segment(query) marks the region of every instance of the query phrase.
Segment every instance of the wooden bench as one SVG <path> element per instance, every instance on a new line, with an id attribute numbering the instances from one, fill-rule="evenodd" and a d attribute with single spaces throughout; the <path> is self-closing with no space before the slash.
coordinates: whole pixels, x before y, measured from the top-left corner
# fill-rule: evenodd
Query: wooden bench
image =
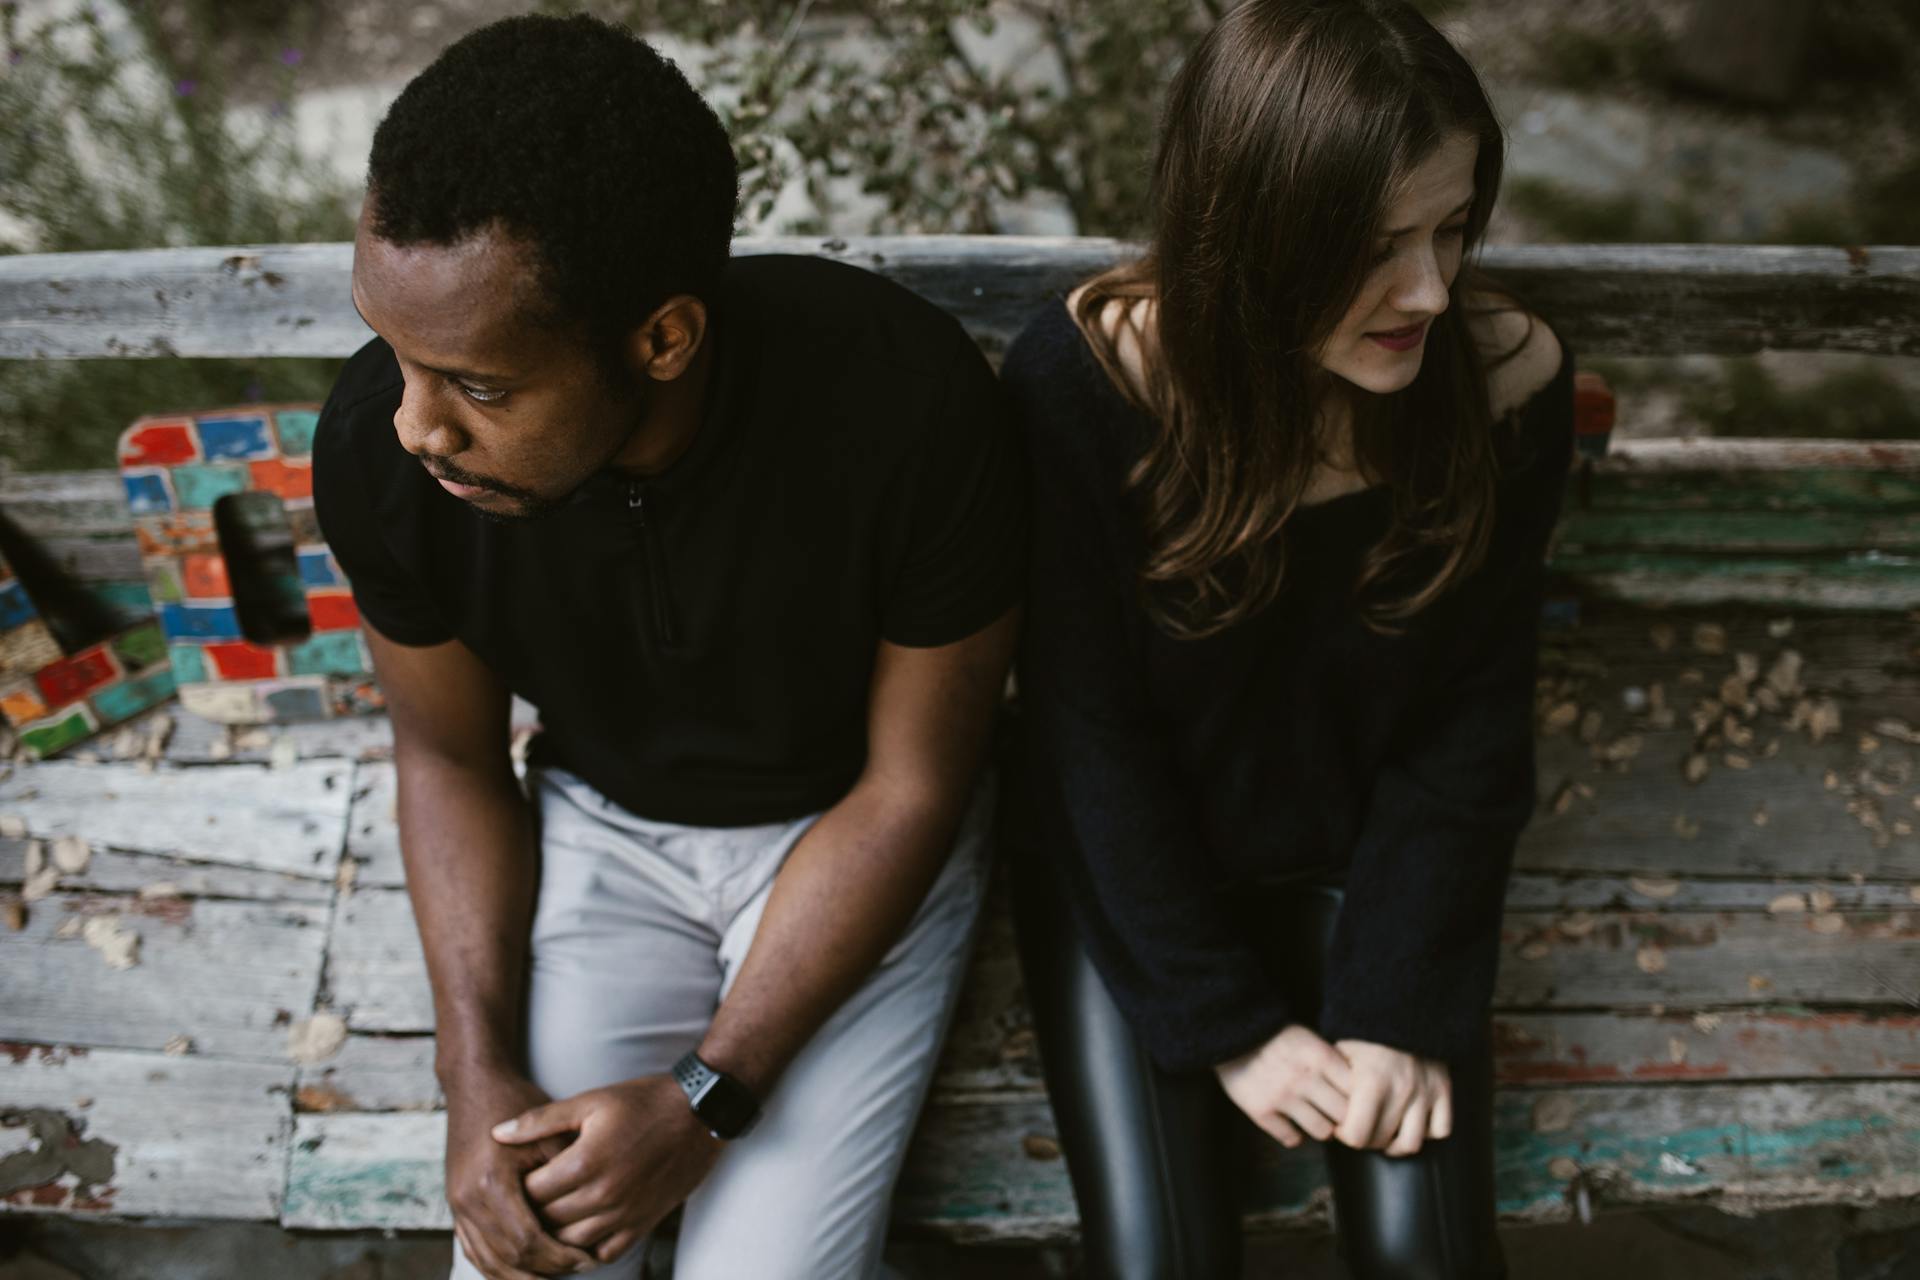
<path id="1" fill-rule="evenodd" d="M 1541 811 L 1518 849 L 1497 992 L 1500 1210 L 1507 1220 L 1540 1220 L 1624 1205 L 1700 1201 L 1736 1210 L 1920 1196 L 1920 444 L 1722 440 L 1622 441 L 1572 478 L 1543 645 L 1539 699 Z M 379 716 L 234 732 L 172 709 L 54 760 L 13 766 L 0 787 L 0 1010 L 0 1195 L 12 1211 L 141 1218 L 255 1219 L 304 1228 L 446 1228 L 430 1005 L 398 857 L 388 730 Z M 1501 248 L 1488 263 L 1549 315 L 1581 356 L 1792 349 L 1920 354 L 1920 249 Z M 0 259 L 0 358 L 346 354 L 365 337 L 347 303 L 348 246 L 312 245 Z M 899 1224 L 965 1241 L 1062 1241 L 1074 1231 L 1074 1208 L 1042 1088 L 1004 907 L 996 902 L 897 1203 Z M 896 276 L 952 309 L 994 352 L 1039 299 L 1114 258 L 1112 242 L 934 239 L 743 243 L 739 250 L 827 252 Z M 0 508 L 62 567 L 127 616 L 146 608 L 118 477 L 108 470 L 0 480 Z M 1268 1149 L 1248 1222 L 1267 1229 L 1324 1227 L 1328 1200 L 1317 1152 Z M 21 908 L 28 842 L 59 840 L 64 866 L 50 892 Z"/>

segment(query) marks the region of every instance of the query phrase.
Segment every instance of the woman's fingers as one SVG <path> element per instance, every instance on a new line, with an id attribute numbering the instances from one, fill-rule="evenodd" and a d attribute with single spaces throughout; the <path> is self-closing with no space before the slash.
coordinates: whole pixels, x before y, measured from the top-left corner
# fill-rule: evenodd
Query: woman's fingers
<path id="1" fill-rule="evenodd" d="M 1323 1077 L 1310 1081 L 1303 1091 L 1307 1100 L 1328 1118 L 1335 1129 L 1344 1121 L 1349 1102 L 1348 1097 Z"/>
<path id="2" fill-rule="evenodd" d="M 1429 1099 L 1417 1093 L 1408 1103 L 1401 1123 L 1386 1147 L 1384 1152 L 1389 1156 L 1407 1156 L 1417 1153 L 1420 1149 L 1428 1128 L 1430 1109 Z"/>
<path id="3" fill-rule="evenodd" d="M 1371 1135 L 1376 1127 L 1385 1098 L 1383 1088 L 1378 1085 L 1363 1082 L 1358 1084 L 1348 1095 L 1346 1113 L 1335 1135 L 1344 1144 L 1357 1149 L 1368 1147 Z"/>
<path id="4" fill-rule="evenodd" d="M 1290 1148 L 1298 1146 L 1305 1140 L 1301 1132 L 1289 1118 L 1277 1112 L 1266 1112 L 1253 1117 L 1260 1128 L 1286 1147 Z"/>
<path id="5" fill-rule="evenodd" d="M 1437 1093 L 1433 1101 L 1429 1118 L 1427 1137 L 1435 1140 L 1448 1138 L 1451 1134 L 1453 1118 L 1452 1112 L 1450 1087 L 1442 1087 Z"/>

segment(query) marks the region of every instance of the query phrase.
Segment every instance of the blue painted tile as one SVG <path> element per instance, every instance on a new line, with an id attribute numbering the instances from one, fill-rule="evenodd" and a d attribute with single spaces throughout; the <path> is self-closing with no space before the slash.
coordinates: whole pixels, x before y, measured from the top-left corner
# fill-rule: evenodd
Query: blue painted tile
<path id="1" fill-rule="evenodd" d="M 10 630 L 29 621 L 38 616 L 37 610 L 19 580 L 12 580 L 0 587 L 0 631 Z"/>
<path id="2" fill-rule="evenodd" d="M 172 511 L 174 504 L 163 474 L 156 472 L 124 474 L 123 481 L 127 494 L 130 511 L 136 516 Z"/>
<path id="3" fill-rule="evenodd" d="M 245 638 L 235 608 L 230 604 L 192 604 L 184 603 L 164 603 L 159 606 L 159 614 L 163 627 L 170 638 L 194 638 L 218 640 L 240 640 Z"/>
<path id="4" fill-rule="evenodd" d="M 339 587 L 347 585 L 342 576 L 338 573 L 328 550 L 322 547 L 297 552 L 297 558 L 301 582 L 307 587 Z"/>
<path id="5" fill-rule="evenodd" d="M 204 456 L 208 461 L 261 459 L 274 456 L 276 451 L 265 416 L 244 416 L 227 418 L 203 418 L 196 420 Z"/>

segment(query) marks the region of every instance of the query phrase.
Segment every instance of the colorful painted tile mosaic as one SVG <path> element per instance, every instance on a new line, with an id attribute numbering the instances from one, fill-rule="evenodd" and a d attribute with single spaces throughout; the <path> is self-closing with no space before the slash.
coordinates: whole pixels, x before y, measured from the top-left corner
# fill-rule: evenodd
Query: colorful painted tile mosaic
<path id="1" fill-rule="evenodd" d="M 164 637 L 157 621 L 150 619 L 73 653 L 64 653 L 42 615 L 4 558 L 0 558 L 0 713 L 16 731 L 20 746 L 35 758 L 47 757 L 171 698 L 175 686 Z"/>
<path id="2" fill-rule="evenodd" d="M 312 503 L 311 450 L 317 407 L 285 404 L 141 419 L 123 432 L 118 455 L 146 573 L 184 708 L 224 723 L 255 723 L 331 717 L 377 710 L 383 705 L 371 673 L 371 664 L 348 583 L 322 538 Z M 308 629 L 302 637 L 266 644 L 249 638 L 242 619 L 246 612 L 217 529 L 215 506 L 225 497 L 250 493 L 272 494 L 281 504 L 296 569 L 285 585 L 296 613 L 304 609 Z"/>

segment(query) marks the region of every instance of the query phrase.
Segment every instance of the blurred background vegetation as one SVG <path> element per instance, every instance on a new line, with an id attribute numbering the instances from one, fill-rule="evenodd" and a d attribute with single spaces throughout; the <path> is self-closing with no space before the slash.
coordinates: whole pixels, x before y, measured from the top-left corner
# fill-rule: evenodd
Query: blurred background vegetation
<path id="1" fill-rule="evenodd" d="M 597 12 L 657 38 L 727 119 L 743 169 L 742 232 L 1139 234 L 1146 162 L 1162 88 L 1185 50 L 1227 0 L 327 0 L 0 0 L 0 252 L 48 252 L 349 238 L 366 142 L 386 100 L 442 47 L 476 25 L 530 7 Z M 1904 0 L 1744 0 L 1768 10 L 1806 12 L 1788 61 L 1767 77 L 1716 78 L 1696 10 L 1728 0 L 1421 0 L 1483 70 L 1513 136 L 1509 181 L 1492 234 L 1500 240 L 1920 243 L 1920 5 Z M 1918 362 L 1817 355 L 1596 362 L 1621 391 L 1626 432 L 1920 438 Z M 0 362 L 0 465 L 23 469 L 109 466 L 119 428 L 145 411 L 324 396 L 337 361 Z"/>

